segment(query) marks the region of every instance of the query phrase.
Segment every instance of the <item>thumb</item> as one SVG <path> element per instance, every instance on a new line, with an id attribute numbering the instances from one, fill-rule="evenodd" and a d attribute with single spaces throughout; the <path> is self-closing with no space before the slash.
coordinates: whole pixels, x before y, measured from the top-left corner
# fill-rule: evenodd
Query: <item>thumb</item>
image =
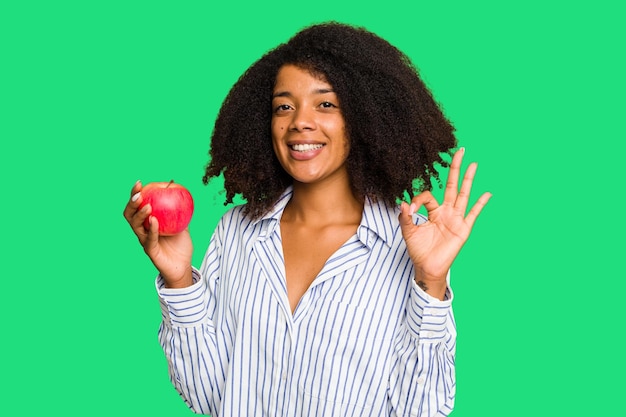
<path id="1" fill-rule="evenodd" d="M 158 244 L 159 234 L 158 232 L 159 226 L 157 218 L 153 216 L 149 216 L 148 220 L 149 226 L 146 240 L 144 246 L 145 251 L 151 258 L 155 255 L 158 248 Z"/>

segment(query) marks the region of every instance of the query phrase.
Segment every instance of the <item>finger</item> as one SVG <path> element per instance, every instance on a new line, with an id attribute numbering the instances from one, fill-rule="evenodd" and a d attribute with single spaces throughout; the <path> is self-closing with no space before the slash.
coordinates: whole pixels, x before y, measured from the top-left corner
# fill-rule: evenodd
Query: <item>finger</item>
<path id="1" fill-rule="evenodd" d="M 454 205 L 457 196 L 458 190 L 458 183 L 462 161 L 465 152 L 465 148 L 461 147 L 454 155 L 450 167 L 445 189 L 444 196 L 443 204 L 447 204 Z"/>
<path id="2" fill-rule="evenodd" d="M 413 214 L 415 211 L 415 205 L 413 204 L 409 205 L 407 202 L 402 202 L 400 206 L 400 211 L 399 220 L 401 232 L 404 238 L 408 239 L 416 226 L 413 220 Z"/>
<path id="3" fill-rule="evenodd" d="M 147 220 L 151 214 L 152 209 L 150 204 L 147 204 L 139 210 L 134 213 L 128 221 L 133 231 L 139 240 L 142 246 L 145 246 L 146 238 L 147 240 L 148 231 L 145 226 Z"/>
<path id="4" fill-rule="evenodd" d="M 454 207 L 460 211 L 464 216 L 467 207 L 471 190 L 477 167 L 477 163 L 473 163 L 469 165 L 466 171 L 462 182 L 461 187 L 454 204 Z"/>
<path id="5" fill-rule="evenodd" d="M 473 206 L 469 212 L 465 219 L 466 223 L 472 228 L 477 218 L 481 212 L 492 196 L 492 193 L 487 192 L 482 195 Z"/>
<path id="6" fill-rule="evenodd" d="M 142 184 L 140 180 L 138 180 L 134 185 L 131 190 L 131 194 L 130 192 L 131 197 L 131 199 L 134 195 L 142 190 Z"/>
<path id="7" fill-rule="evenodd" d="M 400 206 L 400 211 L 399 220 L 401 228 L 403 228 L 408 227 L 412 225 L 412 221 L 411 206 L 405 202 L 403 201 Z"/>
<path id="8" fill-rule="evenodd" d="M 131 197 L 124 211 L 124 215 L 131 227 L 142 243 L 146 234 L 146 231 L 143 225 L 146 219 L 151 213 L 151 208 L 150 204 L 147 204 L 142 207 L 143 201 L 142 192 L 142 185 L 140 181 L 137 181 L 131 190 Z"/>
<path id="9" fill-rule="evenodd" d="M 124 210 L 123 215 L 130 224 L 130 220 L 137 210 L 140 205 L 142 201 L 141 196 L 142 185 L 140 181 L 137 181 L 132 188 L 130 194 L 131 196 Z"/>
<path id="10" fill-rule="evenodd" d="M 439 204 L 435 198 L 430 191 L 424 191 L 413 198 L 412 200 L 411 209 L 412 207 L 411 215 L 417 211 L 423 205 L 429 213 L 435 210 L 439 207 Z"/>

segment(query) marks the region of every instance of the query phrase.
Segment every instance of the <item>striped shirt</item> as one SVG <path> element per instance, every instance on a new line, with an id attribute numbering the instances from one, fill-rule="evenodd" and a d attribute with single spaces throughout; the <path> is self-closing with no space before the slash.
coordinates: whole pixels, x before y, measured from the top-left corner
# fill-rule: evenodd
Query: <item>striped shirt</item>
<path id="1" fill-rule="evenodd" d="M 455 351 L 456 331 L 451 307 L 452 295 L 449 288 L 444 302 L 430 296 L 416 286 L 412 262 L 408 256 L 398 223 L 398 209 L 367 201 L 357 233 L 331 256 L 302 298 L 292 314 L 287 296 L 279 221 L 292 190 L 287 190 L 270 213 L 255 221 L 242 215 L 242 207 L 235 207 L 225 214 L 216 228 L 200 270 L 194 270 L 195 285 L 182 289 L 167 289 L 160 277 L 157 282 L 163 318 L 158 337 L 168 360 L 172 382 L 193 412 L 217 416 L 447 416 L 452 410 L 455 392 Z"/>

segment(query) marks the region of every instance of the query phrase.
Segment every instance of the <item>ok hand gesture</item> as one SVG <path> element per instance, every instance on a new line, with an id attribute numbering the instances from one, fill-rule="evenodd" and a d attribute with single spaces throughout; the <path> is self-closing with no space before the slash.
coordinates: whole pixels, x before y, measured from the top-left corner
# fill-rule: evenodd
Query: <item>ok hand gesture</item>
<path id="1" fill-rule="evenodd" d="M 401 229 L 409 254 L 415 267 L 416 281 L 420 287 L 430 294 L 440 299 L 445 296 L 447 272 L 469 236 L 476 219 L 491 197 L 491 193 L 484 193 L 466 214 L 470 192 L 477 167 L 475 163 L 470 164 L 465 174 L 459 190 L 458 185 L 461 165 L 464 153 L 464 147 L 454 154 L 452 160 L 444 194 L 443 202 L 440 206 L 430 191 L 426 191 L 414 197 L 410 205 L 405 202 L 401 204 L 399 218 Z M 428 221 L 418 226 L 412 221 L 412 216 L 422 205 L 426 208 L 428 215 Z"/>

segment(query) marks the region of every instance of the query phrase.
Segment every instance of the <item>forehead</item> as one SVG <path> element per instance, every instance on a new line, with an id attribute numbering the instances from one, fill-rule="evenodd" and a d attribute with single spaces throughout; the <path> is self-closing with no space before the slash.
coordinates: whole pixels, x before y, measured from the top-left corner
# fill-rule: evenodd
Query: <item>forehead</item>
<path id="1" fill-rule="evenodd" d="M 276 81 L 274 87 L 274 91 L 284 88 L 289 87 L 293 88 L 298 86 L 302 87 L 307 86 L 318 86 L 331 87 L 324 74 L 314 70 L 292 64 L 286 64 L 279 69 L 276 76 Z"/>

